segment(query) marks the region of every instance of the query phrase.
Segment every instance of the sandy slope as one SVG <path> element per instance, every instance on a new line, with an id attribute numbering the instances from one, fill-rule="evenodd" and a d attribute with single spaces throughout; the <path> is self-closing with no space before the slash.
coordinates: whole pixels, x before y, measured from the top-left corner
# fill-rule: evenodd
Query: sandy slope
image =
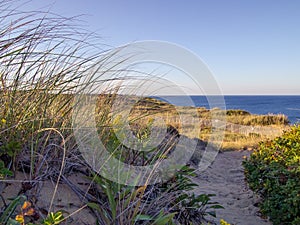
<path id="1" fill-rule="evenodd" d="M 257 196 L 248 188 L 245 179 L 242 165 L 243 157 L 251 155 L 249 151 L 233 151 L 229 152 L 219 153 L 211 166 L 203 172 L 199 172 L 195 180 L 199 184 L 199 188 L 195 191 L 198 193 L 217 194 L 212 200 L 219 202 L 226 209 L 218 209 L 216 222 L 218 225 L 221 218 L 234 225 L 270 225 L 271 223 L 263 219 L 259 215 L 258 208 L 254 206 L 259 200 Z M 72 185 L 60 184 L 53 203 L 53 207 L 51 211 L 62 209 L 72 213 L 81 208 L 84 204 L 71 189 Z M 47 210 L 52 197 L 55 184 L 47 181 L 40 184 L 37 192 L 31 190 L 33 196 L 37 197 L 38 201 L 36 203 L 37 208 L 43 209 Z M 23 173 L 17 173 L 14 181 L 21 181 L 21 182 L 10 182 L 6 185 L 2 185 L 2 196 L 6 199 L 13 196 L 16 196 L 22 187 L 22 181 L 27 179 Z M 76 213 L 72 218 L 72 224 L 94 224 L 95 219 L 86 208 Z M 86 192 L 89 187 L 88 182 L 80 175 L 73 174 L 73 175 L 67 178 Z M 199 150 L 204 147 L 200 144 Z M 0 207 L 4 206 L 0 202 Z M 30 198 L 30 193 L 28 193 Z"/>
<path id="2" fill-rule="evenodd" d="M 266 225 L 271 223 L 260 217 L 259 209 L 253 205 L 260 199 L 248 188 L 246 184 L 242 165 L 243 157 L 251 155 L 249 151 L 232 151 L 230 152 L 219 153 L 212 165 L 204 172 L 199 172 L 196 180 L 199 185 L 199 193 L 216 194 L 213 200 L 219 202 L 226 209 L 221 209 L 217 211 L 217 223 L 222 218 L 228 222 L 235 225 Z"/>

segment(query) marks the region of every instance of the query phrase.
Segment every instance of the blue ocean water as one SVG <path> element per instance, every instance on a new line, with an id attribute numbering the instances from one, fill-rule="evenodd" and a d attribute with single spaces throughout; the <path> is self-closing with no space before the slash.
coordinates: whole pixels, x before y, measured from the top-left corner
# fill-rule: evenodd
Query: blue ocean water
<path id="1" fill-rule="evenodd" d="M 253 114 L 267 114 L 271 113 L 276 114 L 285 114 L 288 118 L 291 124 L 299 122 L 300 124 L 300 96 L 277 96 L 279 95 L 261 96 L 256 95 L 254 96 L 249 96 L 247 95 L 239 96 L 233 95 L 235 96 L 224 96 L 224 98 L 226 109 L 242 109 L 247 111 Z M 201 107 L 212 108 L 209 104 L 206 96 L 161 96 L 157 97 L 156 98 L 163 100 L 178 106 L 192 106 Z M 213 106 L 218 106 L 218 102 L 214 102 Z M 208 97 L 214 100 L 213 96 Z"/>

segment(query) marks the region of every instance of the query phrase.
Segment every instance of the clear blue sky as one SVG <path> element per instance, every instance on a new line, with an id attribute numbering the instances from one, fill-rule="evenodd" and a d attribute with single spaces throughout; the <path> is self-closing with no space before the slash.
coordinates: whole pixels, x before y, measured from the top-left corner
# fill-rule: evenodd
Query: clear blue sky
<path id="1" fill-rule="evenodd" d="M 86 21 L 87 29 L 95 31 L 103 37 L 106 44 L 116 46 L 125 44 L 129 42 L 143 40 L 161 40 L 176 43 L 189 49 L 203 59 L 213 72 L 224 94 L 300 94 L 300 1 L 272 0 L 192 0 L 188 1 L 162 0 L 150 0 L 146 1 L 140 0 L 77 0 L 59 0 L 55 1 L 49 0 L 33 0 L 29 5 L 32 10 L 45 6 L 50 7 L 52 11 L 65 16 L 72 16 L 80 14 L 86 14 L 82 19 Z"/>

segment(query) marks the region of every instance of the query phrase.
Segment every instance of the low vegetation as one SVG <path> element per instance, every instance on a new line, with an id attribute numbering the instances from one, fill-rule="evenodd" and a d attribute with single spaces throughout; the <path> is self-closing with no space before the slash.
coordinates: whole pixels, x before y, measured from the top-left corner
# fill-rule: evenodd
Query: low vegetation
<path id="1" fill-rule="evenodd" d="M 278 137 L 273 140 L 265 141 L 260 143 L 258 149 L 254 151 L 254 152 L 248 160 L 244 161 L 245 173 L 250 186 L 254 190 L 262 197 L 261 208 L 261 212 L 270 218 L 274 225 L 287 224 L 291 224 L 293 225 L 300 224 L 300 126 L 293 126 L 290 130 L 285 132 L 282 136 Z"/>
<path id="2" fill-rule="evenodd" d="M 172 105 L 149 97 L 138 102 L 131 114 L 140 119 L 136 122 L 141 126 L 146 126 L 148 121 L 158 116 L 164 119 L 165 123 L 174 127 L 182 134 L 190 138 L 196 138 L 207 142 L 211 136 L 213 130 L 212 121 L 212 116 L 218 118 L 218 113 L 221 118 L 226 120 L 226 128 L 224 133 L 224 137 L 221 148 L 223 150 L 229 150 L 252 149 L 257 146 L 259 142 L 268 139 L 272 139 L 282 134 L 283 131 L 289 127 L 289 122 L 288 117 L 282 114 L 255 115 L 243 110 L 230 109 L 225 111 L 217 108 L 211 110 L 201 107 L 197 108 L 197 112 L 195 115 L 195 109 L 191 107 L 175 107 Z M 178 112 L 185 114 L 189 114 L 196 118 L 199 122 L 199 124 L 194 124 L 193 121 L 184 125 L 187 127 L 189 126 L 193 129 L 185 129 L 184 134 L 182 131 L 182 124 Z"/>

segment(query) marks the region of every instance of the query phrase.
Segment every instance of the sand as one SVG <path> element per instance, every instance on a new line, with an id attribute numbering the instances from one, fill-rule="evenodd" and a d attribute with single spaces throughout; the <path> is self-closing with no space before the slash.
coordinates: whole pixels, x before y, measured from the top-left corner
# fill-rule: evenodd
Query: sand
<path id="1" fill-rule="evenodd" d="M 220 203 L 225 208 L 216 210 L 217 215 L 216 219 L 208 217 L 218 224 L 221 218 L 233 225 L 270 225 L 271 223 L 260 217 L 259 209 L 256 206 L 260 198 L 249 189 L 245 180 L 242 164 L 243 158 L 250 155 L 251 151 L 233 151 L 228 152 L 219 153 L 210 167 L 203 172 L 197 172 L 195 180 L 200 186 L 194 191 L 198 194 L 206 193 L 217 195 L 211 199 Z M 64 209 L 70 213 L 74 212 L 84 205 L 81 199 L 71 190 L 70 185 L 60 184 L 53 203 L 53 211 Z M 50 201 L 52 197 L 54 186 L 50 181 L 45 181 L 42 185 L 39 192 L 35 194 L 38 199 L 36 206 L 42 209 L 48 209 Z M 72 224 L 95 224 L 95 219 L 88 209 L 86 208 L 76 213 L 72 218 Z M 9 183 L 2 191 L 2 196 L 6 199 L 17 195 L 21 188 L 21 182 L 8 182 Z M 85 180 L 80 174 L 74 174 L 67 178 L 74 184 L 84 191 L 87 191 L 89 181 Z M 18 172 L 15 179 L 21 181 L 25 179 L 24 174 Z"/>
<path id="2" fill-rule="evenodd" d="M 68 219 L 68 224 L 81 225 L 87 225 L 96 224 L 96 219 L 89 209 L 85 206 L 84 202 L 75 194 L 67 184 L 60 183 L 58 188 L 53 200 L 53 204 L 50 210 L 51 212 L 55 212 L 59 210 L 62 210 L 67 213 L 64 214 L 65 217 L 71 216 Z M 46 217 L 48 211 L 55 187 L 55 183 L 50 181 L 43 181 L 38 184 L 39 188 L 37 193 L 34 188 L 26 192 L 26 195 L 31 201 L 34 200 L 34 208 L 38 213 L 41 219 Z M 1 190 L 1 194 L 6 201 L 6 203 L 10 203 L 10 198 L 18 196 L 20 191 L 22 188 L 22 181 L 29 179 L 25 174 L 20 172 L 16 172 L 15 177 L 13 182 L 6 182 L 6 186 Z M 83 190 L 87 190 L 89 186 L 86 179 L 84 179 L 81 175 L 74 174 L 69 177 L 70 180 Z M 1 200 L 0 207 L 3 207 L 3 203 Z M 18 206 L 17 211 L 20 210 Z"/>
<path id="3" fill-rule="evenodd" d="M 244 151 L 237 151 L 223 152 L 218 154 L 215 160 L 208 169 L 203 172 L 199 172 L 195 179 L 199 186 L 199 188 L 195 192 L 200 193 L 215 194 L 216 196 L 211 199 L 220 203 L 225 209 L 217 209 L 217 218 L 213 220 L 219 224 L 220 219 L 223 219 L 233 225 L 267 225 L 272 223 L 260 217 L 259 209 L 255 206 L 259 201 L 259 197 L 249 189 L 245 180 L 244 172 L 242 164 L 243 158 L 249 156 L 251 152 L 246 150 Z"/>

